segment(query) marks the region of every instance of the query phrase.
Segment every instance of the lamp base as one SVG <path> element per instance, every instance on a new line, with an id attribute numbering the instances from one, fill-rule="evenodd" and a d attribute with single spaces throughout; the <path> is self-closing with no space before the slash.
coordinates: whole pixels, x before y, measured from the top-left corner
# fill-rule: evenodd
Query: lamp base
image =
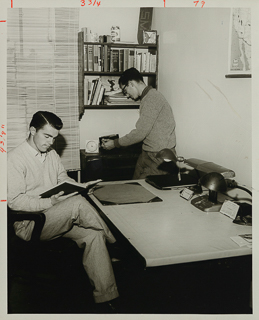
<path id="1" fill-rule="evenodd" d="M 214 203 L 214 202 L 209 201 L 208 196 L 209 195 L 204 195 L 195 198 L 191 200 L 191 204 L 197 208 L 203 211 L 208 212 L 219 212 L 223 203 L 221 202 Z"/>

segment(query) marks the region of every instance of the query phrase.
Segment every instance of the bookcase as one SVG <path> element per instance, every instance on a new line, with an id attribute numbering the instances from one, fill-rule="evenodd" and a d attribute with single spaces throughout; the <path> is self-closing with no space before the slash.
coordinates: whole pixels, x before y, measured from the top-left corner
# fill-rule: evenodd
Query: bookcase
<path id="1" fill-rule="evenodd" d="M 118 80 L 123 71 L 131 67 L 137 68 L 142 75 L 146 84 L 157 88 L 158 78 L 158 35 L 156 44 L 142 44 L 118 42 L 84 42 L 84 36 L 83 32 L 78 32 L 78 79 L 79 113 L 83 114 L 85 109 L 139 109 L 139 103 L 125 97 L 121 93 L 113 94 L 118 88 Z"/>

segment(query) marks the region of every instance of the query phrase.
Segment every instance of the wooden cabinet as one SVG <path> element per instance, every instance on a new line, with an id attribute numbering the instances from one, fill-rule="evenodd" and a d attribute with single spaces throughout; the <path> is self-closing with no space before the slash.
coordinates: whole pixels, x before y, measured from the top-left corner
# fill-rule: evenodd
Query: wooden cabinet
<path id="1" fill-rule="evenodd" d="M 140 143 L 125 148 L 113 149 L 109 151 L 102 150 L 97 154 L 86 153 L 85 150 L 80 150 L 81 170 L 81 182 L 85 182 L 94 180 L 98 179 L 102 179 L 105 181 L 130 180 L 133 176 L 137 160 L 141 151 L 142 144 Z"/>

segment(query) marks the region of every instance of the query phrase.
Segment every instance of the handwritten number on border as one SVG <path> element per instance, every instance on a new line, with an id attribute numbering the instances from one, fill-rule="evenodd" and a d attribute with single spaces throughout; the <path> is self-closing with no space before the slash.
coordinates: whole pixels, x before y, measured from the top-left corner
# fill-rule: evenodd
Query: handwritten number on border
<path id="1" fill-rule="evenodd" d="M 197 6 L 200 1 L 193 1 L 194 4 L 195 2 L 195 8 Z M 201 1 L 201 5 L 202 3 L 201 8 L 203 8 L 205 4 L 205 1 Z"/>

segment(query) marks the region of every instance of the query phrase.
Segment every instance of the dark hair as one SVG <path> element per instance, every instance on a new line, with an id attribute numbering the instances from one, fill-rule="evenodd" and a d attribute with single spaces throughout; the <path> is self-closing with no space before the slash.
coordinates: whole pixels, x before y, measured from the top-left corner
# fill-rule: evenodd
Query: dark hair
<path id="1" fill-rule="evenodd" d="M 58 116 L 53 113 L 46 111 L 39 111 L 34 114 L 30 123 L 30 127 L 35 127 L 36 131 L 37 131 L 47 124 L 48 124 L 55 128 L 55 129 L 60 130 L 63 126 L 63 124 L 61 120 Z"/>
<path id="2" fill-rule="evenodd" d="M 122 86 L 127 85 L 129 81 L 134 80 L 137 82 L 144 82 L 143 78 L 139 71 L 135 68 L 133 67 L 124 71 L 119 79 L 119 85 Z"/>

